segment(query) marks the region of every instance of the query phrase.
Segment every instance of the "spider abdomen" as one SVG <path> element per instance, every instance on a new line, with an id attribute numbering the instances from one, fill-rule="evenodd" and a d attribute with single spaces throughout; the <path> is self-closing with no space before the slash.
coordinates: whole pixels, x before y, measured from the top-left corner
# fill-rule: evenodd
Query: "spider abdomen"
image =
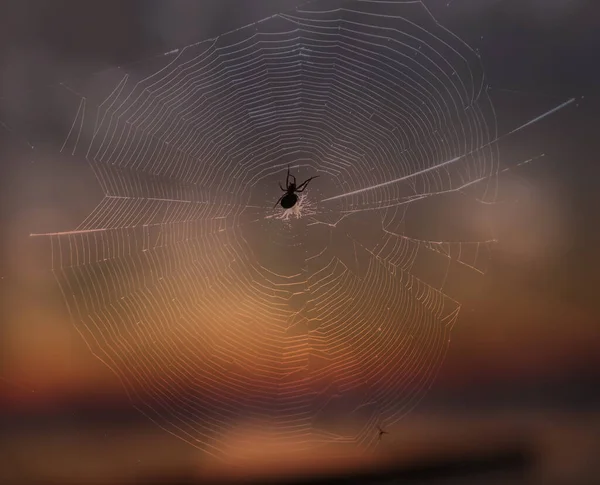
<path id="1" fill-rule="evenodd" d="M 288 209 L 293 207 L 296 203 L 298 199 L 297 195 L 293 193 L 288 193 L 282 198 L 281 202 L 281 206 L 285 209 Z"/>

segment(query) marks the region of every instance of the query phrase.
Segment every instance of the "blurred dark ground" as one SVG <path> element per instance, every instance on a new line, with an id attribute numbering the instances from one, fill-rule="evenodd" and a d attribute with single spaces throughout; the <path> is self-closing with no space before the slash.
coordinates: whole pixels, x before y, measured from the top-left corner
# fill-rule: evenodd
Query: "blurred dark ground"
<path id="1" fill-rule="evenodd" d="M 437 20 L 481 52 L 499 116 L 500 134 L 527 120 L 519 117 L 521 108 L 531 102 L 531 113 L 543 112 L 536 105 L 553 106 L 568 98 L 585 96 L 579 107 L 528 131 L 528 142 L 548 153 L 544 165 L 526 168 L 518 175 L 529 187 L 551 195 L 558 210 L 541 216 L 533 210 L 514 230 L 538 234 L 543 239 L 555 216 L 566 220 L 559 225 L 560 244 L 542 258 L 516 252 L 500 244 L 479 294 L 466 304 L 453 334 L 449 355 L 435 386 L 419 407 L 387 434 L 373 457 L 346 462 L 339 480 L 310 478 L 310 483 L 439 483 L 600 484 L 600 379 L 600 316 L 597 293 L 600 286 L 598 164 L 600 17 L 597 4 L 575 0 L 443 0 L 424 0 Z M 38 342 L 35 334 L 46 323 L 47 308 L 33 313 L 27 301 L 14 296 L 32 291 L 13 262 L 17 249 L 27 258 L 28 233 L 21 187 L 32 144 L 40 151 L 57 138 L 40 120 L 43 114 L 65 122 L 70 117 L 48 99 L 49 87 L 110 67 L 139 61 L 297 6 L 294 1 L 103 1 L 39 1 L 3 1 L 0 28 L 2 87 L 0 98 L 1 196 L 0 282 L 3 301 L 0 336 L 0 484 L 100 483 L 210 483 L 231 475 L 232 468 L 210 468 L 194 449 L 156 428 L 122 403 L 123 394 L 113 376 L 87 353 L 76 333 L 64 326 L 65 348 L 48 336 Z M 285 466 L 290 484 L 299 476 L 321 472 L 317 459 L 301 457 Z M 253 475 L 254 483 L 270 483 L 259 475 L 271 473 L 272 463 L 267 460 L 247 474 L 239 463 L 233 476 Z M 12 336 L 24 327 L 27 344 L 36 341 L 30 360 Z M 35 289 L 35 301 L 54 301 L 54 289 L 45 283 Z M 77 381 L 80 391 L 62 390 L 59 385 Z M 31 363 L 28 373 L 16 365 L 19 356 Z M 45 365 L 66 359 L 58 372 Z M 95 379 L 87 383 L 89 368 Z"/>

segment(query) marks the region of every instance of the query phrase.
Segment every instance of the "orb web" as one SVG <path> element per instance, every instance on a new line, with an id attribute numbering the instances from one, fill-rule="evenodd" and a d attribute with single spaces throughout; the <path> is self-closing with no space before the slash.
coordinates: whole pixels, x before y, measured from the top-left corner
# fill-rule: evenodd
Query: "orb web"
<path id="1" fill-rule="evenodd" d="M 411 411 L 431 386 L 449 344 L 450 332 L 459 312 L 465 275 L 483 273 L 493 238 L 483 229 L 468 224 L 478 207 L 494 201 L 498 159 L 495 118 L 477 53 L 439 24 L 421 2 L 324 1 L 284 13 L 129 68 L 114 69 L 86 91 L 62 150 L 87 161 L 104 195 L 95 209 L 74 230 L 50 234 L 53 268 L 77 327 L 92 351 L 118 375 L 136 407 L 161 427 L 202 450 L 220 457 L 232 451 L 231 436 L 242 423 L 296 448 L 310 448 L 333 441 L 368 447 L 377 445 L 376 425 L 390 426 Z M 293 209 L 273 208 L 289 165 L 299 182 L 318 173 Z"/>

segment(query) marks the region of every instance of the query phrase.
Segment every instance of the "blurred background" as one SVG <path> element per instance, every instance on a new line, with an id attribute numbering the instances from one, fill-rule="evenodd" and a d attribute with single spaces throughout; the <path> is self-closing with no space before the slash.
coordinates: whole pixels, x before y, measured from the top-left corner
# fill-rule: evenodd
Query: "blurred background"
<path id="1" fill-rule="evenodd" d="M 423 0 L 434 18 L 480 52 L 498 116 L 499 133 L 504 133 L 569 98 L 577 98 L 577 106 L 537 123 L 511 142 L 520 150 L 545 152 L 544 160 L 511 171 L 508 188 L 510 205 L 497 208 L 498 243 L 494 248 L 488 272 L 462 306 L 445 361 L 431 389 L 412 413 L 389 429 L 373 452 L 307 452 L 297 455 L 259 441 L 251 461 L 230 456 L 225 464 L 211 461 L 199 451 L 159 428 L 132 407 L 118 378 L 91 353 L 69 319 L 60 292 L 36 239 L 29 237 L 33 223 L 72 224 L 73 211 L 41 210 L 35 202 L 55 168 L 49 157 L 73 115 L 73 105 L 61 101 L 55 86 L 114 66 L 127 65 L 296 7 L 292 0 L 148 1 L 4 1 L 0 23 L 0 203 L 0 282 L 2 305 L 0 324 L 0 484 L 53 483 L 202 483 L 250 476 L 264 484 L 264 474 L 285 480 L 331 473 L 368 483 L 399 476 L 414 483 L 468 483 L 461 472 L 477 483 L 531 483 L 600 484 L 600 311 L 597 295 L 600 286 L 598 129 L 600 118 L 600 13 L 597 5 L 581 0 Z M 83 175 L 71 170 L 62 174 L 73 189 L 60 203 L 74 208 L 90 189 Z"/>

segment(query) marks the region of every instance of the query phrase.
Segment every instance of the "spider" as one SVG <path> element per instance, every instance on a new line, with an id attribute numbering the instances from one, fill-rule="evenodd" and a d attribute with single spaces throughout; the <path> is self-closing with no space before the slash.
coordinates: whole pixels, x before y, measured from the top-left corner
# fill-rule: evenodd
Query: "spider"
<path id="1" fill-rule="evenodd" d="M 308 183 L 313 179 L 319 177 L 318 175 L 309 178 L 298 186 L 296 184 L 296 179 L 294 175 L 291 174 L 288 166 L 286 181 L 286 188 L 284 189 L 279 182 L 280 189 L 285 192 L 277 201 L 273 208 L 275 208 L 280 202 L 283 209 L 289 209 L 293 207 L 298 201 L 298 197 L 295 193 L 300 193 L 304 191 Z M 289 182 L 290 178 L 292 178 L 293 182 Z"/>
<path id="2" fill-rule="evenodd" d="M 381 440 L 383 435 L 385 434 L 389 434 L 388 432 L 384 430 L 379 426 L 377 426 L 378 434 L 378 441 L 380 441 Z"/>

